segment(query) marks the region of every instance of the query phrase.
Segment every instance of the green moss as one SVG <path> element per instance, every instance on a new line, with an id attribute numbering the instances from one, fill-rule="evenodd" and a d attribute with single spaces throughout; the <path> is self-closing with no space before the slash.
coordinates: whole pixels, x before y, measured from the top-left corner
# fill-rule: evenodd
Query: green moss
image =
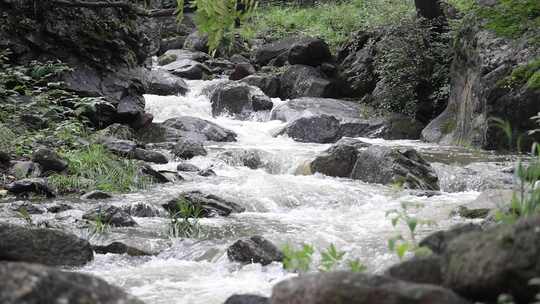
<path id="1" fill-rule="evenodd" d="M 510 75 L 504 78 L 496 84 L 500 87 L 515 88 L 520 87 L 526 84 L 528 88 L 533 90 L 540 89 L 540 58 L 515 68 Z"/>
<path id="2" fill-rule="evenodd" d="M 500 0 L 497 5 L 490 7 L 480 7 L 478 10 L 479 15 L 486 20 L 485 28 L 492 30 L 500 36 L 514 38 L 521 36 L 525 31 L 537 29 L 540 27 L 540 1 L 536 0 Z"/>
<path id="3" fill-rule="evenodd" d="M 533 90 L 539 90 L 540 88 L 540 70 L 538 70 L 533 73 L 533 74 L 529 79 L 527 82 L 527 87 Z"/>

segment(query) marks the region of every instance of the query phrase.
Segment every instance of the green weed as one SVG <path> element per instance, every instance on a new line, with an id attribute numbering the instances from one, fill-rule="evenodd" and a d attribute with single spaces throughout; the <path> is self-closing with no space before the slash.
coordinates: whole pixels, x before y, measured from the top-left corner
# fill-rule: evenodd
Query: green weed
<path id="1" fill-rule="evenodd" d="M 201 227 L 199 221 L 202 214 L 202 210 L 200 206 L 194 205 L 189 202 L 184 198 L 182 198 L 177 201 L 177 212 L 169 211 L 169 222 L 168 233 L 170 237 L 175 238 L 195 238 L 200 237 L 201 233 Z"/>

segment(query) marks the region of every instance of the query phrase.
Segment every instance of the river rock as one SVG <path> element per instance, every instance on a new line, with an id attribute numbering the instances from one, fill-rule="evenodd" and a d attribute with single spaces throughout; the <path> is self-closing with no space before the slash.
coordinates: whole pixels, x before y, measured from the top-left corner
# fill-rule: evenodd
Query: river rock
<path id="1" fill-rule="evenodd" d="M 38 164 L 31 161 L 16 161 L 14 162 L 13 162 L 11 167 L 9 171 L 11 175 L 12 175 L 18 178 L 36 178 L 40 176 L 41 176 L 42 172 L 41 173 L 41 168 Z"/>
<path id="2" fill-rule="evenodd" d="M 407 189 L 439 190 L 438 178 L 431 166 L 422 157 L 419 153 L 412 149 L 402 150 L 379 146 L 371 146 L 358 154 L 357 160 L 351 174 L 351 178 L 361 180 L 368 183 L 391 184 L 398 184 Z"/>
<path id="3" fill-rule="evenodd" d="M 182 60 L 186 59 L 195 61 L 200 62 L 204 62 L 209 59 L 211 59 L 209 55 L 203 52 L 197 51 L 192 51 L 184 49 L 173 49 L 167 51 L 161 56 L 159 58 L 159 65 L 167 65 L 167 64 L 178 60 Z M 170 58 L 166 60 L 165 58 Z"/>
<path id="4" fill-rule="evenodd" d="M 117 227 L 130 227 L 137 226 L 136 221 L 126 212 L 120 208 L 110 205 L 101 205 L 90 210 L 83 214 L 82 218 L 87 220 L 94 221 L 101 221 L 102 223 Z"/>
<path id="5" fill-rule="evenodd" d="M 289 51 L 288 56 L 288 60 L 291 65 L 298 64 L 314 66 L 318 66 L 324 62 L 331 61 L 332 58 L 328 44 L 323 40 L 319 38 L 307 38 L 297 42 L 292 45 Z"/>
<path id="6" fill-rule="evenodd" d="M 58 213 L 73 209 L 74 208 L 70 205 L 62 203 L 56 203 L 47 207 L 47 212 L 52 213 Z"/>
<path id="7" fill-rule="evenodd" d="M 159 209 L 153 205 L 144 203 L 135 203 L 137 204 L 126 205 L 128 206 L 123 206 L 122 209 L 128 213 L 130 215 L 136 217 L 159 217 L 164 214 L 163 213 L 161 208 L 161 210 Z"/>
<path id="8" fill-rule="evenodd" d="M 327 115 L 332 116 L 339 120 L 341 123 L 354 122 L 360 119 L 363 111 L 362 106 L 357 103 L 349 101 L 335 99 L 325 98 L 304 97 L 291 100 L 276 107 L 272 112 L 271 119 L 284 121 L 285 122 L 290 122 L 302 117 L 310 116 Z"/>
<path id="9" fill-rule="evenodd" d="M 239 118 L 246 118 L 250 116 L 252 112 L 257 111 L 271 110 L 273 106 L 272 101 L 259 88 L 248 85 L 244 83 L 224 83 L 224 84 L 216 88 L 210 98 L 212 105 L 212 112 L 213 116 L 218 116 L 224 114 L 234 115 Z"/>
<path id="10" fill-rule="evenodd" d="M 258 150 L 252 149 L 246 150 L 238 150 L 226 151 L 221 153 L 216 156 L 223 160 L 228 164 L 232 166 L 245 166 L 251 169 L 257 169 L 263 167 L 264 165 L 262 158 L 265 153 L 266 152 Z"/>
<path id="11" fill-rule="evenodd" d="M 496 302 L 498 295 L 505 293 L 512 295 L 517 303 L 531 303 L 540 291 L 539 285 L 529 285 L 531 279 L 540 277 L 540 224 L 540 216 L 531 216 L 520 220 L 514 225 L 500 225 L 485 231 L 464 234 L 450 241 L 443 255 L 444 286 L 451 288 L 458 293 L 475 301 L 486 302 Z"/>
<path id="12" fill-rule="evenodd" d="M 183 48 L 187 50 L 204 52 L 207 53 L 208 51 L 208 41 L 209 39 L 207 34 L 200 33 L 199 31 L 192 32 L 194 33 L 189 34 L 184 43 L 184 44 Z"/>
<path id="13" fill-rule="evenodd" d="M 388 277 L 348 272 L 330 272 L 322 273 L 308 274 L 280 282 L 274 286 L 270 303 L 275 304 L 323 304 L 334 303 L 399 304 L 420 303 L 463 304 L 469 303 L 450 290 L 438 286 L 405 282 Z"/>
<path id="14" fill-rule="evenodd" d="M 326 143 L 332 143 L 337 141 L 340 137 L 340 122 L 335 117 L 323 114 L 324 115 L 305 117 L 301 117 L 289 123 L 283 130 L 278 133 L 279 136 L 285 134 L 287 135 L 296 141 L 303 142 Z"/>
<path id="15" fill-rule="evenodd" d="M 32 154 L 32 160 L 40 165 L 44 173 L 51 172 L 61 172 L 65 170 L 68 166 L 68 164 L 65 160 L 61 158 L 59 154 L 52 150 L 43 148 L 39 149 Z"/>
<path id="16" fill-rule="evenodd" d="M 201 176 L 206 177 L 216 176 L 217 175 L 213 169 L 208 168 L 206 169 L 202 169 L 197 172 L 197 175 Z"/>
<path id="17" fill-rule="evenodd" d="M 226 300 L 224 304 L 266 304 L 270 303 L 268 298 L 256 295 L 244 294 L 240 295 L 233 295 Z"/>
<path id="18" fill-rule="evenodd" d="M 230 76 L 229 77 L 230 80 L 239 80 L 244 78 L 250 75 L 255 74 L 256 71 L 254 67 L 249 63 L 239 63 L 235 64 L 234 69 Z"/>
<path id="19" fill-rule="evenodd" d="M 142 174 L 152 177 L 153 180 L 158 183 L 172 183 L 178 181 L 183 180 L 183 178 L 175 172 L 168 171 L 164 170 L 158 170 L 154 169 L 151 165 L 147 164 L 142 164 L 141 168 L 140 169 Z"/>
<path id="20" fill-rule="evenodd" d="M 9 154 L 10 153 L 8 153 L 4 151 L 0 151 L 0 164 L 8 164 L 10 162 L 11 158 Z"/>
<path id="21" fill-rule="evenodd" d="M 467 233 L 482 231 L 481 226 L 471 223 L 466 224 L 459 224 L 454 226 L 447 230 L 439 231 L 432 233 L 420 241 L 419 246 L 426 247 L 430 249 L 434 253 L 439 255 L 444 253 L 449 243 L 454 239 L 464 234 L 469 234 Z"/>
<path id="22" fill-rule="evenodd" d="M 357 156 L 360 149 L 369 147 L 370 144 L 361 141 L 348 138 L 344 138 L 324 152 L 316 157 L 310 164 L 311 172 L 318 172 L 328 176 L 341 177 L 350 177 L 353 168 L 357 160 Z"/>
<path id="23" fill-rule="evenodd" d="M 111 285 L 103 280 L 90 275 L 77 272 L 63 271 L 53 268 L 35 264 L 7 262 L 0 262 L 0 275 L 3 279 L 3 282 L 0 286 L 0 302 L 6 304 L 29 303 L 61 303 L 84 304 L 92 303 L 97 304 L 143 304 L 143 302 L 127 294 L 119 288 Z"/>
<path id="24" fill-rule="evenodd" d="M 146 252 L 141 250 L 134 247 L 129 246 L 121 242 L 114 242 L 104 246 L 96 245 L 92 247 L 94 251 L 99 254 L 105 254 L 109 253 L 116 254 L 126 254 L 130 256 L 148 256 L 153 254 Z"/>
<path id="25" fill-rule="evenodd" d="M 164 95 L 181 95 L 185 94 L 188 90 L 188 86 L 183 79 L 163 69 L 157 69 L 149 72 L 146 76 L 147 94 Z"/>
<path id="26" fill-rule="evenodd" d="M 133 141 L 129 140 L 124 140 L 111 137 L 109 137 L 104 139 L 102 143 L 105 148 L 111 152 L 118 155 L 126 157 L 133 155 L 134 151 L 137 147 L 137 143 Z"/>
<path id="27" fill-rule="evenodd" d="M 283 253 L 271 242 L 260 236 L 254 236 L 250 238 L 238 240 L 227 249 L 227 254 L 230 260 L 233 261 L 245 263 L 259 263 L 263 265 L 267 265 L 275 261 L 279 262 L 283 260 Z"/>
<path id="28" fill-rule="evenodd" d="M 173 62 L 166 65 L 162 66 L 162 68 L 177 76 L 187 79 L 198 80 L 208 77 L 211 73 L 210 69 L 205 65 L 196 61 L 188 59 L 182 59 Z"/>
<path id="29" fill-rule="evenodd" d="M 232 131 L 224 128 L 216 124 L 206 120 L 195 117 L 187 116 L 182 116 L 169 119 L 163 122 L 163 126 L 173 128 L 180 131 L 183 136 L 198 137 L 205 141 L 228 142 L 236 141 L 237 135 Z"/>
<path id="30" fill-rule="evenodd" d="M 288 57 L 288 52 L 291 47 L 294 43 L 299 41 L 302 37 L 290 37 L 271 43 L 263 45 L 256 49 L 254 55 L 253 53 L 254 62 L 262 66 L 267 65 L 272 60 L 280 56 L 284 55 Z"/>
<path id="31" fill-rule="evenodd" d="M 167 164 L 169 160 L 168 159 L 165 155 L 159 152 L 139 148 L 135 148 L 133 151 L 132 157 L 135 159 L 141 160 L 146 162 L 150 162 L 158 164 Z"/>
<path id="32" fill-rule="evenodd" d="M 29 214 L 42 214 L 46 211 L 43 208 L 35 204 L 32 204 L 28 202 L 24 202 L 22 203 L 14 203 L 10 204 L 10 209 L 17 212 L 26 212 Z"/>
<path id="33" fill-rule="evenodd" d="M 108 193 L 98 190 L 93 190 L 81 196 L 81 199 L 90 200 L 100 200 L 112 198 L 112 195 Z"/>
<path id="34" fill-rule="evenodd" d="M 55 196 L 54 191 L 49 185 L 46 179 L 42 178 L 31 178 L 29 179 L 24 179 L 16 181 L 6 185 L 5 189 L 9 192 L 16 195 L 30 193 L 34 193 L 40 195 L 44 195 L 50 198 Z"/>
<path id="35" fill-rule="evenodd" d="M 28 262 L 33 263 L 38 263 L 53 266 L 82 266 L 93 259 L 93 251 L 88 241 L 79 238 L 75 235 L 56 230 L 40 228 L 29 228 L 10 224 L 0 223 L 0 260 Z"/>
<path id="36" fill-rule="evenodd" d="M 442 285 L 441 260 L 440 255 L 432 254 L 424 257 L 414 257 L 410 259 L 394 265 L 390 267 L 385 271 L 385 275 L 404 281 L 422 284 Z"/>
<path id="37" fill-rule="evenodd" d="M 175 145 L 173 149 L 173 154 L 177 157 L 183 159 L 190 159 L 196 156 L 202 155 L 203 156 L 207 155 L 207 151 L 205 150 L 203 145 L 201 141 L 196 139 L 190 138 L 181 138 Z"/>
<path id="38" fill-rule="evenodd" d="M 280 79 L 278 76 L 269 74 L 270 75 L 266 75 L 262 74 L 263 75 L 251 75 L 244 78 L 239 81 L 249 85 L 257 87 L 262 90 L 263 93 L 272 98 L 279 97 L 280 85 Z"/>
<path id="39" fill-rule="evenodd" d="M 291 99 L 301 97 L 335 97 L 339 94 L 337 87 L 338 87 L 335 81 L 330 79 L 325 75 L 313 67 L 305 65 L 292 65 L 281 75 L 280 82 L 281 85 L 280 90 L 280 98 L 285 99 Z"/>
<path id="40" fill-rule="evenodd" d="M 202 209 L 201 217 L 226 216 L 233 212 L 237 213 L 245 211 L 245 208 L 235 203 L 211 194 L 206 194 L 196 191 L 182 193 L 177 199 L 173 199 L 162 205 L 167 210 L 170 212 L 175 213 L 179 211 L 178 207 L 179 199 Z"/>

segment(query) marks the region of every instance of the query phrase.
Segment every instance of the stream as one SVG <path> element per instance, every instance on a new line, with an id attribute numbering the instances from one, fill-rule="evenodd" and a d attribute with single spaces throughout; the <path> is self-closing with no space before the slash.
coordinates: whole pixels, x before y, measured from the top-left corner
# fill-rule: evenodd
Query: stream
<path id="1" fill-rule="evenodd" d="M 203 169 L 211 167 L 218 176 L 202 177 L 195 174 L 182 173 L 185 181 L 157 186 L 145 191 L 118 196 L 111 200 L 111 204 L 120 205 L 142 203 L 159 205 L 183 191 L 196 190 L 217 195 L 246 207 L 246 212 L 223 217 L 201 219 L 202 235 L 196 239 L 170 239 L 167 234 L 167 219 L 163 217 L 135 218 L 140 228 L 114 228 L 104 239 L 93 241 L 106 243 L 117 240 L 153 249 L 160 254 L 150 257 L 132 257 L 112 254 L 96 255 L 95 260 L 77 271 L 93 274 L 121 287 L 147 303 L 208 304 L 222 304 L 230 295 L 238 293 L 252 293 L 269 296 L 273 285 L 279 281 L 294 275 L 283 270 L 280 262 L 264 266 L 257 264 L 243 265 L 227 260 L 226 248 L 240 238 L 261 235 L 281 247 L 287 244 L 298 246 L 304 243 L 311 244 L 320 252 L 333 243 L 340 250 L 347 252 L 345 258 L 358 259 L 366 265 L 369 272 L 380 272 L 399 259 L 387 249 L 387 240 L 397 233 L 385 215 L 386 211 L 397 208 L 404 202 L 420 203 L 423 207 L 414 211 L 421 218 L 436 221 L 435 227 L 421 227 L 420 236 L 465 221 L 457 216 L 449 216 L 452 210 L 475 199 L 480 192 L 467 188 L 459 192 L 445 192 L 445 185 L 452 182 L 452 178 L 441 179 L 441 196 L 419 196 L 405 190 L 353 180 L 319 175 L 302 175 L 305 164 L 331 145 L 300 143 L 286 137 L 273 137 L 274 133 L 286 124 L 280 121 L 269 121 L 270 113 L 261 113 L 244 122 L 227 117 L 212 117 L 210 100 L 200 92 L 212 81 L 187 81 L 191 89 L 186 96 L 146 96 L 146 110 L 153 114 L 157 123 L 182 115 L 203 118 L 238 133 L 237 142 L 207 143 L 208 156 L 192 158 L 189 162 Z M 439 154 L 457 161 L 447 161 L 448 167 L 459 167 L 472 162 L 500 164 L 508 161 L 508 157 L 406 140 L 390 141 L 379 139 L 364 139 L 372 143 L 391 146 L 413 147 L 435 160 Z M 225 161 L 218 155 L 225 151 L 239 152 L 246 149 L 258 149 L 263 157 L 264 168 L 254 170 Z M 176 170 L 177 162 L 156 166 L 162 169 Z M 275 106 L 287 102 L 273 99 Z M 82 211 L 73 210 L 72 215 Z"/>

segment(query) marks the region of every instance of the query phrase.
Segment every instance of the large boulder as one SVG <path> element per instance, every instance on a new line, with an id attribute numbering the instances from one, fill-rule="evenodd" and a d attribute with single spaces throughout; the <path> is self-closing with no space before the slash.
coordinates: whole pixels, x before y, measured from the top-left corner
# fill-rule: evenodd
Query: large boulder
<path id="1" fill-rule="evenodd" d="M 103 205 L 94 208 L 86 212 L 81 218 L 92 221 L 99 221 L 105 224 L 117 227 L 132 227 L 137 225 L 136 221 L 124 210 L 118 207 L 110 205 Z"/>
<path id="2" fill-rule="evenodd" d="M 185 116 L 181 116 L 179 117 L 173 118 L 166 120 L 163 124 L 164 126 L 169 127 L 185 132 L 184 136 L 189 133 L 193 136 L 200 137 L 205 141 L 228 142 L 235 141 L 237 135 L 232 131 L 224 128 L 216 124 L 206 120 L 195 117 Z"/>
<path id="3" fill-rule="evenodd" d="M 351 174 L 351 178 L 361 180 L 368 183 L 391 184 L 396 184 L 408 189 L 439 190 L 438 178 L 431 166 L 422 157 L 419 153 L 412 149 L 408 149 L 404 151 L 387 147 L 379 146 L 372 146 L 358 154 L 357 160 Z"/>
<path id="4" fill-rule="evenodd" d="M 184 78 L 194 80 L 198 80 L 206 78 L 212 74 L 209 68 L 205 65 L 196 61 L 189 59 L 181 59 L 176 61 L 175 61 L 161 67 L 161 68 L 166 70 L 175 75 Z"/>
<path id="5" fill-rule="evenodd" d="M 280 82 L 281 86 L 280 91 L 280 97 L 283 99 L 291 99 L 301 97 L 336 97 L 340 95 L 339 92 L 338 83 L 334 80 L 329 78 L 323 73 L 313 67 L 305 65 L 293 65 L 288 67 L 286 71 L 281 75 Z"/>
<path id="6" fill-rule="evenodd" d="M 176 213 L 180 211 L 179 207 L 179 203 L 187 203 L 201 209 L 201 212 L 200 216 L 204 217 L 223 216 L 227 216 L 233 212 L 237 213 L 245 211 L 245 208 L 235 203 L 211 194 L 205 194 L 198 191 L 184 192 L 177 198 L 173 199 L 162 205 L 167 210 L 171 213 Z"/>
<path id="7" fill-rule="evenodd" d="M 297 42 L 303 38 L 300 37 L 290 37 L 275 42 L 263 45 L 256 49 L 253 57 L 254 62 L 262 66 L 267 64 L 274 59 L 280 56 L 284 55 L 288 57 L 288 52 L 293 44 Z"/>
<path id="8" fill-rule="evenodd" d="M 190 159 L 196 156 L 203 156 L 207 155 L 207 151 L 204 148 L 202 141 L 196 138 L 180 138 L 173 148 L 173 154 L 177 157 L 183 159 Z"/>
<path id="9" fill-rule="evenodd" d="M 0 260 L 9 261 L 15 261 L 37 263 L 53 266 L 82 266 L 93 259 L 93 251 L 88 241 L 79 238 L 75 235 L 56 230 L 40 228 L 31 228 L 8 224 L 0 223 Z"/>
<path id="10" fill-rule="evenodd" d="M 316 157 L 310 164 L 311 172 L 317 172 L 328 176 L 341 177 L 350 177 L 353 168 L 357 160 L 357 156 L 360 149 L 369 147 L 370 144 L 357 140 L 344 138 Z"/>
<path id="11" fill-rule="evenodd" d="M 434 254 L 423 257 L 414 257 L 410 259 L 394 265 L 390 267 L 385 271 L 385 275 L 404 281 L 424 284 L 441 285 L 443 276 L 441 272 L 441 257 L 435 254 Z"/>
<path id="12" fill-rule="evenodd" d="M 340 303 L 391 304 L 431 303 L 448 304 L 465 304 L 470 303 L 449 290 L 438 286 L 405 282 L 387 277 L 348 272 L 331 272 L 310 274 L 282 281 L 274 286 L 270 302 L 272 304 L 317 304 Z"/>
<path id="13" fill-rule="evenodd" d="M 459 224 L 454 226 L 447 230 L 437 231 L 427 236 L 420 241 L 419 245 L 423 247 L 429 248 L 433 253 L 438 254 L 443 254 L 451 241 L 459 236 L 473 232 L 477 232 L 482 231 L 482 228 L 478 225 L 471 223 L 466 224 Z"/>
<path id="14" fill-rule="evenodd" d="M 227 254 L 230 260 L 243 263 L 259 263 L 263 265 L 267 265 L 275 261 L 279 262 L 283 260 L 283 253 L 271 242 L 260 236 L 254 236 L 250 238 L 238 240 L 227 249 Z"/>
<path id="15" fill-rule="evenodd" d="M 287 124 L 284 129 L 277 134 L 280 135 L 285 134 L 292 138 L 296 141 L 303 142 L 326 143 L 332 143 L 337 141 L 340 137 L 340 122 L 335 117 L 323 114 L 318 116 L 301 117 Z"/>
<path id="16" fill-rule="evenodd" d="M 143 304 L 143 302 L 132 296 L 127 294 L 121 289 L 108 283 L 103 280 L 93 276 L 76 272 L 70 272 L 35 264 L 6 262 L 0 262 L 0 275 L 3 279 L 3 283 L 0 286 L 0 302 L 5 304 L 44 303 L 62 303 L 85 304 L 91 303 L 96 304 Z"/>
<path id="17" fill-rule="evenodd" d="M 533 216 L 519 220 L 515 225 L 501 225 L 483 232 L 473 232 L 462 235 L 449 242 L 443 255 L 443 261 L 444 285 L 454 290 L 461 295 L 476 301 L 496 301 L 498 296 L 504 293 L 512 295 L 517 303 L 531 303 L 540 291 L 540 286 L 530 284 L 531 279 L 540 277 L 540 216 Z"/>
<path id="18" fill-rule="evenodd" d="M 318 66 L 324 62 L 331 61 L 332 57 L 328 44 L 323 40 L 319 38 L 308 38 L 299 41 L 293 44 L 290 49 L 288 55 L 288 60 L 291 65 L 298 64 L 314 66 Z"/>
<path id="19" fill-rule="evenodd" d="M 529 119 L 540 111 L 540 87 L 528 82 L 534 73 L 534 65 L 540 55 L 540 48 L 536 45 L 527 42 L 531 35 L 524 35 L 516 40 L 501 38 L 491 31 L 482 28 L 480 24 L 471 22 L 459 32 L 454 46 L 456 55 L 452 64 L 450 76 L 451 80 L 449 102 L 444 112 L 426 126 L 422 133 L 423 139 L 429 142 L 436 142 L 444 144 L 456 144 L 472 146 L 488 149 L 516 149 L 518 137 L 537 127 L 536 121 Z M 490 120 L 494 117 L 502 118 L 509 123 L 514 133 L 510 148 L 503 130 Z M 522 149 L 526 150 L 530 148 L 530 142 L 539 140 L 539 133 L 521 139 Z M 519 75 L 519 71 L 528 68 L 533 70 L 527 76 Z"/>
<path id="20" fill-rule="evenodd" d="M 163 69 L 156 69 L 148 72 L 146 82 L 147 87 L 146 94 L 165 95 L 175 95 L 184 94 L 188 91 L 188 87 L 183 79 Z"/>
<path id="21" fill-rule="evenodd" d="M 235 64 L 233 72 L 230 74 L 229 79 L 232 80 L 240 80 L 250 75 L 255 74 L 256 71 L 254 67 L 249 63 L 239 63 Z"/>
<path id="22" fill-rule="evenodd" d="M 272 98 L 279 97 L 280 83 L 280 78 L 275 75 L 250 75 L 240 80 L 240 81 L 249 85 L 257 87 L 262 90 L 263 93 Z"/>
<path id="23" fill-rule="evenodd" d="M 49 185 L 47 179 L 43 178 L 28 178 L 26 179 L 18 180 L 11 183 L 5 186 L 5 189 L 9 192 L 16 195 L 23 194 L 34 193 L 40 195 L 44 195 L 50 198 L 55 196 L 55 191 Z"/>
<path id="24" fill-rule="evenodd" d="M 68 166 L 68 162 L 61 158 L 59 154 L 52 150 L 43 148 L 39 149 L 32 154 L 32 160 L 40 165 L 44 173 L 50 172 L 63 172 Z"/>
<path id="25" fill-rule="evenodd" d="M 224 83 L 224 84 L 216 88 L 210 98 L 212 105 L 212 114 L 215 116 L 226 114 L 233 115 L 239 118 L 245 118 L 252 114 L 252 112 L 257 111 L 271 110 L 273 106 L 272 101 L 259 88 L 248 85 L 244 83 Z"/>
<path id="26" fill-rule="evenodd" d="M 363 110 L 363 107 L 357 103 L 350 101 L 326 98 L 302 97 L 304 98 L 299 98 L 293 99 L 276 107 L 272 112 L 271 119 L 280 120 L 285 122 L 289 122 L 301 117 L 319 115 L 324 115 L 322 114 L 333 116 L 344 123 L 349 122 L 354 122 L 361 118 Z"/>

